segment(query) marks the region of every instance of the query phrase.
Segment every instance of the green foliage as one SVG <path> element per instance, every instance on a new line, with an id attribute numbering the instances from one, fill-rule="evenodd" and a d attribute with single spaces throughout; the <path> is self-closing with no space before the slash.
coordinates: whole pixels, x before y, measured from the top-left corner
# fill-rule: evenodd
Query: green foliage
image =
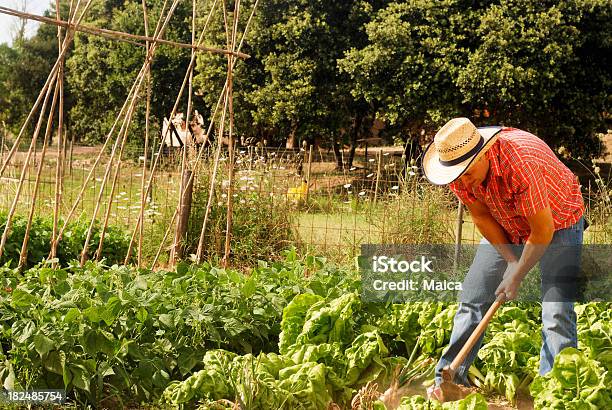
<path id="1" fill-rule="evenodd" d="M 254 181 L 237 176 L 234 188 L 231 253 L 232 261 L 238 265 L 253 265 L 258 260 L 268 260 L 280 257 L 281 253 L 293 242 L 292 222 L 287 201 L 278 199 L 258 191 Z M 222 187 L 227 181 L 217 184 L 212 200 L 205 238 L 204 258 L 208 260 L 222 257 L 225 249 L 225 236 L 227 220 L 227 189 Z M 209 175 L 213 173 L 208 169 L 204 169 L 195 183 L 191 213 L 186 242 L 185 255 L 196 253 L 209 196 L 210 188 Z M 225 170 L 219 170 L 218 180 L 223 181 Z"/>
<path id="2" fill-rule="evenodd" d="M 369 39 L 368 44 L 362 48 L 353 47 L 347 51 L 344 58 L 338 61 L 339 69 L 349 75 L 353 81 L 352 96 L 363 98 L 375 107 L 379 115 L 390 125 L 407 127 L 414 122 L 417 126 L 433 128 L 446 121 L 448 117 L 457 114 L 462 99 L 453 83 L 470 39 L 470 19 L 475 12 L 465 7 L 461 1 L 449 0 L 438 2 L 422 0 L 403 3 L 391 3 L 373 15 L 372 21 L 364 26 Z"/>
<path id="3" fill-rule="evenodd" d="M 486 410 L 488 407 L 487 403 L 483 396 L 477 393 L 471 393 L 463 399 L 456 401 L 441 404 L 435 400 L 428 400 L 420 396 L 412 396 L 402 400 L 397 410 Z"/>
<path id="4" fill-rule="evenodd" d="M 0 363 L 0 383 L 9 388 L 66 388 L 77 402 L 99 405 L 108 394 L 121 395 L 131 401 L 151 401 L 159 397 L 171 380 L 182 379 L 205 368 L 212 349 L 224 348 L 243 354 L 276 349 L 282 310 L 296 294 L 331 289 L 345 289 L 353 283 L 350 278 L 345 278 L 329 265 L 323 268 L 322 261 L 313 259 L 299 260 L 290 251 L 284 263 L 267 264 L 262 262 L 248 277 L 236 271 L 218 269 L 209 265 L 194 267 L 179 263 L 175 271 L 148 271 L 115 266 L 110 268 L 89 261 L 82 269 L 74 265 L 68 269 L 35 268 L 22 274 L 4 267 L 0 276 L 0 342 L 3 359 Z M 318 268 L 317 275 L 305 279 L 304 270 Z M 220 389 L 219 380 L 215 379 L 215 386 Z"/>
<path id="5" fill-rule="evenodd" d="M 254 19 L 245 39 L 243 50 L 252 57 L 236 65 L 234 91 L 236 119 L 236 129 L 239 135 L 263 137 L 275 145 L 284 144 L 286 138 L 304 139 L 319 135 L 329 138 L 340 133 L 341 128 L 349 128 L 362 100 L 354 101 L 349 92 L 348 77 L 338 72 L 336 62 L 350 45 L 361 45 L 365 40 L 362 27 L 372 9 L 379 1 L 349 1 L 339 2 L 274 0 L 259 3 Z M 225 58 L 217 55 L 201 54 L 198 58 L 198 72 L 194 81 L 209 106 L 214 106 L 225 81 L 227 62 Z M 209 39 L 215 46 L 223 47 L 227 44 L 221 18 L 217 17 L 216 23 L 211 23 L 212 29 Z M 241 38 L 253 1 L 241 3 L 243 10 L 239 27 Z"/>
<path id="6" fill-rule="evenodd" d="M 111 41 L 107 39 L 89 35 L 77 35 L 74 41 L 74 50 L 67 62 L 67 80 L 70 89 L 76 97 L 69 114 L 72 122 L 72 130 L 80 139 L 88 143 L 97 143 L 104 140 L 112 125 L 144 61 L 146 49 L 127 43 Z M 152 74 L 152 109 L 151 114 L 154 123 L 151 135 L 158 129 L 164 115 L 169 115 L 177 95 L 188 64 L 189 51 L 159 46 L 156 51 L 151 70 Z M 110 9 L 102 3 L 94 4 L 85 21 L 93 25 L 143 35 L 145 34 L 142 2 L 131 0 Z M 145 119 L 144 106 L 146 87 L 144 82 L 140 89 L 138 107 L 131 125 L 128 140 L 134 146 L 144 146 L 144 133 Z M 164 35 L 165 39 L 189 43 L 191 39 L 189 24 L 170 24 Z M 149 35 L 153 35 L 161 10 L 163 1 L 156 1 L 148 5 L 149 25 Z M 173 22 L 184 22 L 191 13 L 190 6 L 182 2 L 174 13 Z"/>
<path id="7" fill-rule="evenodd" d="M 552 371 L 545 376 L 539 376 L 535 378 L 530 388 L 530 392 L 535 398 L 534 406 L 537 410 L 541 408 L 552 409 L 579 408 L 609 408 L 612 404 L 612 397 L 609 387 L 611 379 L 608 372 L 599 365 L 596 361 L 588 359 L 583 353 L 574 348 L 567 348 L 555 357 L 554 365 Z"/>
<path id="8" fill-rule="evenodd" d="M 47 259 L 50 252 L 51 240 L 53 228 L 53 217 L 35 217 L 32 222 L 29 237 L 27 259 L 25 267 L 32 267 Z M 70 222 L 63 234 L 62 240 L 58 244 L 57 257 L 61 266 L 67 266 L 71 262 L 80 258 L 90 221 L 86 220 Z M 7 239 L 3 254 L 0 258 L 0 264 L 8 264 L 8 266 L 18 266 L 19 259 L 28 219 L 19 215 L 13 217 L 11 229 Z M 108 226 L 105 234 L 103 250 L 101 257 L 106 259 L 109 264 L 123 263 L 127 252 L 129 237 L 123 230 L 113 226 Z M 87 254 L 92 255 L 96 250 L 100 240 L 100 226 L 98 221 L 94 226 Z M 6 213 L 0 211 L 0 230 L 4 231 L 6 224 Z M 59 227 L 64 225 L 60 220 Z"/>
<path id="9" fill-rule="evenodd" d="M 581 1 L 490 0 L 477 2 L 460 0 L 394 2 L 386 0 L 354 0 L 341 2 L 272 0 L 259 4 L 241 49 L 252 57 L 236 64 L 233 85 L 236 135 L 261 137 L 278 146 L 286 141 L 322 137 L 325 143 L 368 136 L 375 117 L 386 123 L 382 136 L 417 139 L 422 130 L 433 131 L 452 116 L 466 115 L 479 124 L 502 124 L 521 127 L 539 135 L 551 145 L 574 146 L 576 155 L 597 155 L 602 148 L 596 132 L 606 132 L 605 113 L 610 112 L 610 40 L 612 36 L 612 6 L 605 0 Z M 110 41 L 91 35 L 77 34 L 67 61 L 66 84 L 67 126 L 79 139 L 92 143 L 101 141 L 109 130 L 143 61 L 144 49 L 127 43 Z M 18 130 L 57 56 L 56 27 L 42 24 L 34 37 L 0 50 L 0 59 L 7 62 L 0 70 L 0 115 L 12 132 Z M 158 131 L 162 117 L 170 111 L 184 77 L 190 55 L 188 50 L 159 46 L 152 65 L 152 131 Z M 227 57 L 219 54 L 199 53 L 194 80 L 195 88 L 194 107 L 203 113 L 215 106 L 227 74 Z M 142 3 L 136 0 L 93 3 L 85 23 L 144 35 Z M 191 41 L 191 4 L 181 2 L 164 37 L 186 43 Z M 228 45 L 221 9 L 218 5 L 209 24 L 204 44 L 224 48 Z M 140 100 L 130 132 L 130 146 L 142 146 L 144 123 L 143 99 Z M 255 0 L 242 2 L 237 37 L 241 40 Z M 151 35 L 164 2 L 156 0 L 147 3 Z M 202 29 L 213 2 L 197 3 L 198 32 Z M 232 19 L 233 4 L 227 4 L 227 18 Z M 185 111 L 186 97 L 180 102 L 179 110 Z M 67 18 L 67 4 L 62 7 L 62 17 Z"/>
<path id="10" fill-rule="evenodd" d="M 359 281 L 353 271 L 339 270 L 322 259 L 311 256 L 300 258 L 290 250 L 281 262 L 260 262 L 249 275 L 208 265 L 190 266 L 182 262 L 172 271 L 154 271 L 89 263 L 84 268 L 52 269 L 42 266 L 21 274 L 4 266 L 0 279 L 0 383 L 9 388 L 67 388 L 70 399 L 79 405 L 103 406 L 109 395 L 125 401 L 125 405 L 162 402 L 164 406 L 180 406 L 212 409 L 235 404 L 245 408 L 325 409 L 333 402 L 346 407 L 357 390 L 373 379 L 384 386 L 398 364 L 411 372 L 428 373 L 448 342 L 457 305 L 424 302 L 388 306 L 359 302 Z M 577 306 L 579 343 L 583 352 L 570 348 L 557 357 L 554 370 L 546 377 L 537 376 L 531 388 L 538 408 L 564 408 L 586 405 L 599 408 L 609 408 L 609 338 L 604 337 L 610 313 L 610 303 L 591 303 Z M 509 393 L 508 375 L 534 374 L 533 363 L 538 358 L 539 304 L 506 304 L 493 319 L 475 367 L 487 374 L 499 372 L 503 377 L 495 390 Z M 477 393 L 457 402 L 441 404 L 415 396 L 403 399 L 402 408 L 480 409 L 487 405 Z M 412 351 L 410 363 L 404 358 Z"/>
<path id="11" fill-rule="evenodd" d="M 601 145 L 595 133 L 605 130 L 605 112 L 609 111 L 608 91 L 610 86 L 609 57 L 612 7 L 605 1 L 579 2 L 570 1 L 556 2 L 500 0 L 475 3 L 456 0 L 437 2 L 420 0 L 405 3 L 395 2 L 380 10 L 366 26 L 369 42 L 365 47 L 348 49 L 345 58 L 339 61 L 339 68 L 350 75 L 354 82 L 352 93 L 377 107 L 379 115 L 391 125 L 398 125 L 409 133 L 421 128 L 433 130 L 452 116 L 463 115 L 474 119 L 479 124 L 501 123 L 526 129 L 535 133 L 552 145 L 563 144 L 580 145 L 582 155 L 599 153 Z"/>
<path id="12" fill-rule="evenodd" d="M 476 34 L 479 44 L 466 56 L 468 61 L 455 80 L 465 99 L 475 106 L 487 107 L 492 114 L 489 122 L 504 123 L 530 130 L 553 144 L 580 145 L 579 155 L 598 154 L 602 148 L 595 132 L 605 131 L 604 114 L 609 108 L 610 72 L 605 68 L 609 65 L 612 6 L 606 1 L 581 2 L 523 1 L 503 1 L 484 10 Z"/>
<path id="13" fill-rule="evenodd" d="M 28 102 L 25 92 L 18 82 L 18 78 L 15 74 L 15 68 L 16 61 L 19 57 L 19 51 L 4 44 L 0 44 L 0 122 L 2 125 L 2 133 L 9 133 L 6 131 L 18 132 L 18 125 L 21 121 L 27 109 Z"/>
<path id="14" fill-rule="evenodd" d="M 414 172 L 406 178 L 399 177 L 400 181 L 387 192 L 389 200 L 381 201 L 376 210 L 367 215 L 368 219 L 385 237 L 380 239 L 386 243 L 405 244 L 437 244 L 453 243 L 455 236 L 453 225 L 448 222 L 455 219 L 455 200 L 450 192 L 439 187 L 422 183 Z M 393 226 L 389 225 L 389 215 L 395 215 Z"/>

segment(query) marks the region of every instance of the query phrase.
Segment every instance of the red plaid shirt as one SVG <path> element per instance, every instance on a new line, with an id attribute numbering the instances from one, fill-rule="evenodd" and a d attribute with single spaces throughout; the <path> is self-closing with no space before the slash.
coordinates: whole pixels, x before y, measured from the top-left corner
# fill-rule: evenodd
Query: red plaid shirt
<path id="1" fill-rule="evenodd" d="M 492 215 L 506 231 L 512 243 L 524 243 L 531 232 L 526 218 L 547 207 L 551 208 L 555 231 L 571 226 L 579 220 L 584 211 L 584 204 L 577 177 L 559 160 L 545 142 L 530 133 L 514 128 L 503 128 L 498 139 L 485 154 L 491 163 L 486 181 L 474 190 L 458 180 L 450 184 L 450 188 L 464 204 L 470 204 L 477 200 L 488 206 Z"/>

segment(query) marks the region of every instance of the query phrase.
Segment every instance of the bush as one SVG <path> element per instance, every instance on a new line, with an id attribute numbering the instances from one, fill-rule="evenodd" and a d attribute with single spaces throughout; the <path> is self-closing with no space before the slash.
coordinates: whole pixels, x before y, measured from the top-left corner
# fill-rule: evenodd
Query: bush
<path id="1" fill-rule="evenodd" d="M 47 258 L 51 248 L 51 238 L 53 230 L 53 218 L 34 217 L 30 231 L 26 268 L 34 266 Z M 69 224 L 58 246 L 57 255 L 59 262 L 62 266 L 68 266 L 69 262 L 80 257 L 86 237 L 89 221 L 81 220 Z M 0 259 L 0 264 L 8 263 L 10 267 L 15 267 L 19 264 L 20 253 L 27 225 L 27 219 L 20 215 L 15 215 L 12 221 L 12 226 L 2 255 Z M 102 258 L 106 259 L 108 264 L 123 263 L 129 243 L 129 236 L 117 227 L 109 226 L 105 234 Z M 88 248 L 88 253 L 91 257 L 97 249 L 100 237 L 100 226 L 96 222 Z M 0 212 L 0 230 L 4 231 L 6 224 L 7 216 L 5 212 Z M 60 228 L 64 221 L 60 221 Z"/>
<path id="2" fill-rule="evenodd" d="M 277 259 L 282 251 L 293 245 L 294 237 L 289 203 L 285 199 L 279 200 L 251 189 L 250 181 L 236 181 L 234 188 L 231 254 L 232 262 L 238 265 L 253 263 L 259 260 Z M 227 208 L 227 190 L 218 183 L 213 198 L 205 235 L 205 245 L 203 257 L 207 260 L 216 260 L 224 255 Z M 196 253 L 210 190 L 209 173 L 204 169 L 198 173 L 198 178 L 194 186 L 192 205 L 184 253 L 186 255 Z M 224 181 L 221 174 L 216 180 Z"/>

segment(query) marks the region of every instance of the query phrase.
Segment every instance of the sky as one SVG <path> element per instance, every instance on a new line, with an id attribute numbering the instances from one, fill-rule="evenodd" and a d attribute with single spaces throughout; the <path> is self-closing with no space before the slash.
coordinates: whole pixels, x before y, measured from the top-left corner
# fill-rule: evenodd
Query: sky
<path id="1" fill-rule="evenodd" d="M 15 17 L 0 13 L 0 43 L 11 43 L 12 29 L 13 26 L 18 19 Z M 26 11 L 32 14 L 42 15 L 45 10 L 49 8 L 50 0 L 25 0 L 25 2 L 27 4 Z M 0 0 L 0 6 L 1 6 L 13 9 L 19 9 L 18 4 L 21 4 L 24 0 L 4 0 Z M 39 23 L 30 20 L 26 27 L 26 35 L 29 37 L 35 34 Z"/>

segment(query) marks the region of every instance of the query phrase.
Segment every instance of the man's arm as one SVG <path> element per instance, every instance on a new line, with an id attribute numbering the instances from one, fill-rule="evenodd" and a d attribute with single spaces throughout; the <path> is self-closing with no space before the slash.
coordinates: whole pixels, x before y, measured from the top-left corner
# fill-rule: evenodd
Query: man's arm
<path id="1" fill-rule="evenodd" d="M 498 295 L 505 292 L 507 300 L 516 298 L 521 282 L 534 265 L 538 262 L 545 252 L 552 239 L 554 232 L 554 224 L 551 209 L 547 206 L 534 214 L 526 217 L 531 230 L 520 258 L 517 262 L 510 262 L 504 274 L 504 278 L 494 294 Z"/>
<path id="2" fill-rule="evenodd" d="M 498 251 L 503 258 L 509 263 L 518 262 L 518 259 L 513 252 L 508 238 L 505 231 L 499 223 L 494 218 L 491 214 L 489 208 L 483 203 L 477 200 L 466 205 L 472 217 L 474 223 L 480 232 Z"/>

